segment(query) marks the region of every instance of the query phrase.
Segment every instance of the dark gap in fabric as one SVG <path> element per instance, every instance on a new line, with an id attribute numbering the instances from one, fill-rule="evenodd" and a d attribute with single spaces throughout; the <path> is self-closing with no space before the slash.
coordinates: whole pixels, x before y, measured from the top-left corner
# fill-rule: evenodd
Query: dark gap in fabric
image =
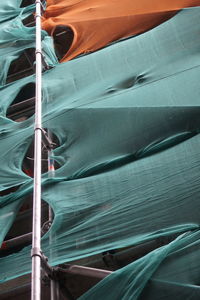
<path id="1" fill-rule="evenodd" d="M 20 122 L 25 120 L 29 118 L 34 114 L 35 110 L 35 83 L 31 82 L 22 87 L 21 89 L 7 110 L 7 112 L 6 116 L 11 119 L 17 122 Z"/>
<path id="2" fill-rule="evenodd" d="M 195 131 L 193 132 L 187 132 L 180 135 L 173 136 L 164 140 L 155 142 L 155 143 L 149 145 L 143 149 L 140 150 L 133 154 L 128 154 L 118 158 L 111 161 L 106 161 L 91 168 L 85 171 L 76 173 L 74 176 L 69 178 L 70 179 L 74 179 L 83 178 L 96 175 L 110 171 L 123 166 L 127 164 L 142 158 L 144 158 L 148 156 L 153 155 L 161 151 L 163 151 L 171 147 L 175 146 L 184 141 L 198 134 L 199 133 Z"/>
<path id="3" fill-rule="evenodd" d="M 8 71 L 6 83 L 10 83 L 28 76 L 34 74 L 35 72 L 35 64 L 34 66 L 35 58 L 35 48 L 28 48 L 24 50 L 18 58 L 12 61 L 12 63 L 11 63 Z"/>
<path id="4" fill-rule="evenodd" d="M 26 198 L 22 204 L 14 221 L 4 240 L 4 241 L 0 249 L 0 257 L 4 257 L 9 255 L 20 251 L 26 246 L 31 245 L 32 239 L 32 222 L 29 221 L 32 219 L 32 211 L 33 195 L 31 194 L 26 197 Z M 42 208 L 41 225 L 42 223 L 41 234 L 43 235 L 48 232 L 51 226 L 51 222 L 49 222 L 49 207 L 46 202 L 42 200 Z"/>
<path id="5" fill-rule="evenodd" d="M 17 191 L 20 187 L 21 185 L 17 186 L 11 187 L 10 188 L 0 191 L 0 196 L 5 196 Z"/>
<path id="6" fill-rule="evenodd" d="M 20 8 L 26 7 L 30 5 L 35 3 L 35 0 L 22 0 L 21 3 Z"/>
<path id="7" fill-rule="evenodd" d="M 180 233 L 176 233 L 178 234 L 172 234 L 168 236 L 162 236 L 156 239 L 142 243 L 139 244 L 133 247 L 129 247 L 122 249 L 118 249 L 110 251 L 104 252 L 103 255 L 106 266 L 110 268 L 109 263 L 106 259 L 106 255 L 111 255 L 113 260 L 118 267 L 116 269 L 122 268 L 123 267 L 143 257 L 152 251 L 158 248 L 168 244 L 174 240 L 174 239 L 180 235 Z"/>
<path id="8" fill-rule="evenodd" d="M 34 171 L 33 173 L 34 167 L 34 138 L 33 138 L 24 157 L 22 165 L 22 171 L 27 175 L 31 177 L 35 176 L 34 175 Z M 46 173 L 49 169 L 48 162 L 48 151 L 43 143 L 42 150 L 42 174 Z M 45 130 L 50 137 L 50 138 L 53 143 L 53 149 L 54 149 L 60 146 L 59 140 L 57 136 L 53 133 L 48 130 L 48 133 L 46 129 Z M 59 163 L 52 158 L 50 161 L 54 166 L 55 171 L 56 169 L 60 168 L 60 167 Z"/>
<path id="9" fill-rule="evenodd" d="M 142 243 L 136 246 L 123 249 L 118 249 L 103 252 L 100 260 L 100 255 L 98 261 L 92 261 L 93 257 L 90 257 L 90 264 L 87 266 L 94 268 L 107 270 L 112 271 L 116 271 L 132 263 L 140 258 L 143 258 L 152 251 L 153 251 L 163 246 L 168 244 L 174 240 L 174 239 L 180 235 L 180 233 L 175 235 L 165 236 L 159 238 L 148 242 Z M 81 280 L 84 284 L 80 287 L 78 282 L 80 279 L 74 274 L 69 274 L 67 277 L 67 281 L 69 289 L 76 299 L 82 296 L 104 278 L 102 278 L 97 281 L 91 281 L 91 278 L 86 277 L 84 273 L 78 276 L 81 276 Z M 64 272 L 71 266 L 67 264 L 63 264 L 59 270 Z"/>
<path id="10" fill-rule="evenodd" d="M 22 20 L 23 25 L 27 27 L 34 27 L 35 25 L 35 18 L 33 14 L 30 15 Z"/>
<path id="11" fill-rule="evenodd" d="M 35 83 L 33 82 L 26 84 L 20 91 L 12 103 L 12 105 L 22 102 L 30 98 L 33 98 L 35 95 Z"/>
<path id="12" fill-rule="evenodd" d="M 62 25 L 58 25 L 53 31 L 52 37 L 53 36 L 55 52 L 58 58 L 58 60 L 60 60 L 66 55 L 70 48 L 73 42 L 74 38 L 74 33 L 72 29 L 68 26 Z"/>

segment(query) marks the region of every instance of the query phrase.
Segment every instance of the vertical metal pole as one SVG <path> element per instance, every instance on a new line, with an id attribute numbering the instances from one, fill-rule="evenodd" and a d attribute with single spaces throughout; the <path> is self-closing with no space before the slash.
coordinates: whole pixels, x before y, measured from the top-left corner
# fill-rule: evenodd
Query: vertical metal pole
<path id="1" fill-rule="evenodd" d="M 52 178 L 56 175 L 55 174 L 54 160 L 52 157 L 53 153 L 52 150 L 49 150 L 48 153 L 48 175 L 51 179 Z M 55 280 L 51 280 L 50 285 L 51 296 L 51 300 L 58 300 L 59 298 L 59 291 L 58 284 Z M 49 206 L 49 220 L 52 224 L 53 220 L 53 212 L 50 205 Z M 49 239 L 50 245 L 50 249 L 51 247 L 52 239 L 52 235 L 50 231 Z M 48 137 L 49 137 L 51 141 L 53 137 L 52 136 L 51 132 L 48 129 Z M 50 258 L 52 255 L 51 250 L 50 252 Z"/>
<path id="2" fill-rule="evenodd" d="M 49 178 L 53 178 L 55 175 L 54 159 L 52 158 L 53 154 L 52 150 L 48 150 L 48 176 Z M 49 206 L 49 220 L 52 224 L 53 218 L 53 212 L 50 205 Z M 48 129 L 47 133 L 48 131 L 48 136 L 51 141 L 52 139 L 52 135 L 50 131 Z M 51 241 L 51 233 L 50 235 L 50 243 Z"/>
<path id="3" fill-rule="evenodd" d="M 36 49 L 36 93 L 35 97 L 36 101 L 35 106 L 35 135 L 34 158 L 34 180 L 33 203 L 33 224 L 32 247 L 32 281 L 31 300 L 40 300 L 41 298 L 41 241 L 41 152 L 42 134 L 41 130 L 42 124 L 41 109 L 42 91 L 41 93 L 42 83 L 42 68 L 41 29 L 41 4 L 40 0 L 36 0 Z"/>

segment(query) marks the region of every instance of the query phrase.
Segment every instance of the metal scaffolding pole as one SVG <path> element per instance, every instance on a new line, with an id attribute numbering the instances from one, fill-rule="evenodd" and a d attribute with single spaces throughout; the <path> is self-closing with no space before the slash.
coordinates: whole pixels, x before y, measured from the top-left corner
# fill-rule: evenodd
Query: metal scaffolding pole
<path id="1" fill-rule="evenodd" d="M 31 294 L 31 300 L 41 300 L 41 154 L 42 132 L 42 115 L 41 111 L 42 89 L 42 58 L 41 35 L 41 0 L 36 0 L 36 16 L 35 14 L 36 22 L 36 91 L 35 114 L 35 134 L 34 157 L 34 179 L 33 202 L 33 225 L 32 246 L 32 250 L 31 254 L 32 258 L 32 278 L 31 285 L 32 283 Z"/>
<path id="2" fill-rule="evenodd" d="M 55 167 L 54 165 L 53 152 L 51 148 L 49 151 L 48 149 L 48 175 L 51 179 L 52 178 L 55 176 Z M 59 291 L 58 282 L 52 279 L 50 282 L 51 300 L 58 300 L 59 298 Z M 49 220 L 51 224 L 53 221 L 53 212 L 51 207 L 49 204 Z M 48 137 L 50 140 L 51 142 L 53 139 L 53 137 L 50 131 L 48 129 L 47 134 L 48 132 Z M 52 238 L 52 234 L 50 231 L 49 240 L 50 246 L 51 248 Z M 52 251 L 50 251 L 50 259 L 52 255 Z"/>

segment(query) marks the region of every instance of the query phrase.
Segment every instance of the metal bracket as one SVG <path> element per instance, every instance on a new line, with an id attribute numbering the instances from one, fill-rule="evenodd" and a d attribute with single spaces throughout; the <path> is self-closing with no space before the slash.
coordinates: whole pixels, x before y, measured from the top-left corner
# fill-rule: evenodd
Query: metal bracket
<path id="1" fill-rule="evenodd" d="M 41 261 L 41 265 L 43 270 L 44 270 L 45 273 L 48 278 L 49 279 L 53 280 L 56 279 L 56 273 L 52 267 L 48 264 L 48 259 L 39 248 L 32 248 L 31 253 L 31 257 L 37 256 L 40 257 Z"/>
<path id="2" fill-rule="evenodd" d="M 41 234 L 44 235 L 46 233 L 47 233 L 51 226 L 52 225 L 52 221 L 46 221 L 42 226 L 41 230 Z"/>
<path id="3" fill-rule="evenodd" d="M 53 280 L 57 279 L 55 277 L 54 267 L 53 269 L 48 263 L 48 259 L 42 252 L 41 263 L 42 269 L 43 269 L 49 279 Z"/>
<path id="4" fill-rule="evenodd" d="M 114 256 L 115 252 L 114 250 L 110 250 L 110 251 L 103 252 L 102 255 L 102 259 L 104 263 L 106 266 L 107 267 L 112 268 L 112 270 L 116 270 L 119 267 L 117 262 Z"/>
<path id="5" fill-rule="evenodd" d="M 42 134 L 42 142 L 45 148 L 49 151 L 53 149 L 56 144 L 52 142 L 53 141 L 49 138 L 47 133 L 44 129 L 40 127 L 36 127 L 35 130 L 35 131 L 37 130 L 41 130 Z"/>
<path id="6" fill-rule="evenodd" d="M 42 141 L 45 148 L 49 151 L 53 149 L 56 144 L 52 142 L 52 141 L 49 137 L 46 131 L 42 128 L 41 131 L 42 129 Z"/>
<path id="7" fill-rule="evenodd" d="M 41 51 L 37 49 L 36 49 L 35 53 L 36 55 L 39 54 L 41 55 L 41 58 L 42 64 L 44 68 L 44 70 L 49 70 L 53 68 L 54 67 L 49 66 L 46 61 L 45 58 L 45 56 L 42 51 Z"/>
<path id="8" fill-rule="evenodd" d="M 44 54 L 42 54 L 41 57 L 42 60 L 42 64 L 44 68 L 44 70 L 49 70 L 53 68 L 54 67 L 49 66 L 46 62 Z"/>

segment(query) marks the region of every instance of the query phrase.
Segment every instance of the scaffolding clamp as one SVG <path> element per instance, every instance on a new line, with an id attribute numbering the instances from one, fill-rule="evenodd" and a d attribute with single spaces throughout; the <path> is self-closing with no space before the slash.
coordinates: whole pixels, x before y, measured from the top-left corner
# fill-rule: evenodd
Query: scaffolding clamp
<path id="1" fill-rule="evenodd" d="M 106 251 L 102 253 L 102 259 L 104 263 L 106 266 L 107 267 L 112 268 L 112 270 L 115 270 L 119 268 L 117 267 L 119 267 L 114 255 L 115 254 L 115 250 L 109 250 L 111 251 Z"/>
<path id="2" fill-rule="evenodd" d="M 48 259 L 39 248 L 32 248 L 31 253 L 31 257 L 37 256 L 40 257 L 41 261 L 41 265 L 43 270 L 45 273 L 48 279 L 55 280 L 56 275 L 54 270 L 55 269 L 51 267 L 48 263 Z"/>
<path id="3" fill-rule="evenodd" d="M 42 252 L 41 263 L 42 269 L 43 269 L 47 277 L 52 280 L 55 279 L 54 270 L 48 263 L 48 259 Z"/>
<path id="4" fill-rule="evenodd" d="M 42 128 L 41 127 L 42 135 L 42 141 L 45 148 L 49 151 L 53 149 L 56 144 L 52 142 L 51 138 L 49 137 L 47 132 Z"/>
<path id="5" fill-rule="evenodd" d="M 41 54 L 42 64 L 44 68 L 44 70 L 50 70 L 52 67 L 48 65 L 45 59 L 45 55 L 43 53 Z"/>
<path id="6" fill-rule="evenodd" d="M 42 226 L 41 230 L 41 234 L 43 235 L 48 232 L 48 231 L 50 228 L 52 224 L 52 221 L 48 220 L 50 221 L 46 221 Z"/>
<path id="7" fill-rule="evenodd" d="M 36 132 L 36 130 L 40 130 L 42 134 L 42 142 L 44 147 L 49 151 L 53 149 L 56 144 L 52 142 L 52 141 L 49 137 L 46 131 L 44 131 L 46 130 L 40 127 L 36 127 L 35 130 Z"/>
<path id="8" fill-rule="evenodd" d="M 50 67 L 46 61 L 46 58 L 42 51 L 43 50 L 36 49 L 35 52 L 36 55 L 39 54 L 41 55 L 41 60 L 43 68 L 43 71 L 49 70 L 53 68 L 51 65 Z"/>

